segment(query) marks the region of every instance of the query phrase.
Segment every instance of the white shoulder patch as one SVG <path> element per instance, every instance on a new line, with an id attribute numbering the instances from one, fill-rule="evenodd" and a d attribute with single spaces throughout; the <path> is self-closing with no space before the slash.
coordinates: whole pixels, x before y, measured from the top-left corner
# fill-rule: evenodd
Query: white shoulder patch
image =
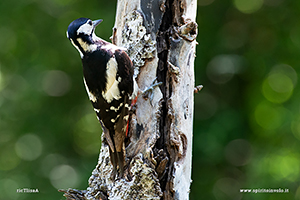
<path id="1" fill-rule="evenodd" d="M 119 83 L 117 79 L 116 81 L 117 67 L 117 63 L 115 59 L 116 58 L 111 58 L 107 64 L 106 73 L 107 81 L 105 89 L 102 93 L 103 98 L 109 103 L 114 99 L 115 99 L 117 100 L 121 98 L 120 93 L 118 86 Z"/>

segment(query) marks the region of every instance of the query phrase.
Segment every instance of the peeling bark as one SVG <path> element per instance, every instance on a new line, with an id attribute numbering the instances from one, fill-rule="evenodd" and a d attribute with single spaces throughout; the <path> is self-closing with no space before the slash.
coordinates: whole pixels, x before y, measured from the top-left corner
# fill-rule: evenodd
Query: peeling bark
<path id="1" fill-rule="evenodd" d="M 145 89 L 156 79 L 163 84 L 153 90 L 152 98 L 139 97 L 136 106 L 136 111 L 132 115 L 130 125 L 129 139 L 126 143 L 126 160 L 125 179 L 119 179 L 113 182 L 110 178 L 112 167 L 109 158 L 108 145 L 103 142 L 101 148 L 98 163 L 89 180 L 89 187 L 83 191 L 69 189 L 64 191 L 67 199 L 188 199 L 191 180 L 192 142 L 194 83 L 194 62 L 197 31 L 196 14 L 196 0 L 119 0 L 118 2 L 115 25 L 113 31 L 112 42 L 119 46 L 125 47 L 135 66 L 135 77 L 141 90 Z"/>

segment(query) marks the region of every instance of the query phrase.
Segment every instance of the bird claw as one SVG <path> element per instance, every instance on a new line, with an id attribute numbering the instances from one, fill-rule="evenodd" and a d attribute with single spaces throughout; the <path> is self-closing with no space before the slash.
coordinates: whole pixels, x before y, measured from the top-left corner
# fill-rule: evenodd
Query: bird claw
<path id="1" fill-rule="evenodd" d="M 163 82 L 157 82 L 157 76 L 153 81 L 151 85 L 143 91 L 142 92 L 142 97 L 147 100 L 149 97 L 151 106 L 153 106 L 152 103 L 152 99 L 153 101 L 154 94 L 153 92 L 155 88 L 163 84 L 161 83 Z"/>

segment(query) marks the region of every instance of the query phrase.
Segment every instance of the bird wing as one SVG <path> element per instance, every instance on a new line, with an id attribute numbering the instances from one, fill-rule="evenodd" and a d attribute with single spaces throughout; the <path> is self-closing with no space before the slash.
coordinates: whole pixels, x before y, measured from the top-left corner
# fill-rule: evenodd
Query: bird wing
<path id="1" fill-rule="evenodd" d="M 105 88 L 102 93 L 103 98 L 109 103 L 114 99 L 118 100 L 121 98 L 119 89 L 118 84 L 119 86 L 120 79 L 117 79 L 117 75 L 118 65 L 116 60 L 113 56 L 108 62 L 107 64 L 106 75 L 106 79 L 107 79 Z"/>

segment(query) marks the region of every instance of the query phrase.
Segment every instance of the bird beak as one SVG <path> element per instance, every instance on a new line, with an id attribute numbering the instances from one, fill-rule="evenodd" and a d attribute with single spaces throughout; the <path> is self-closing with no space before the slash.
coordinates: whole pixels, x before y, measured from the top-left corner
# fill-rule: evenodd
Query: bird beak
<path id="1" fill-rule="evenodd" d="M 100 24 L 103 20 L 101 19 L 97 20 L 92 21 L 93 25 L 93 27 L 95 27 Z"/>

